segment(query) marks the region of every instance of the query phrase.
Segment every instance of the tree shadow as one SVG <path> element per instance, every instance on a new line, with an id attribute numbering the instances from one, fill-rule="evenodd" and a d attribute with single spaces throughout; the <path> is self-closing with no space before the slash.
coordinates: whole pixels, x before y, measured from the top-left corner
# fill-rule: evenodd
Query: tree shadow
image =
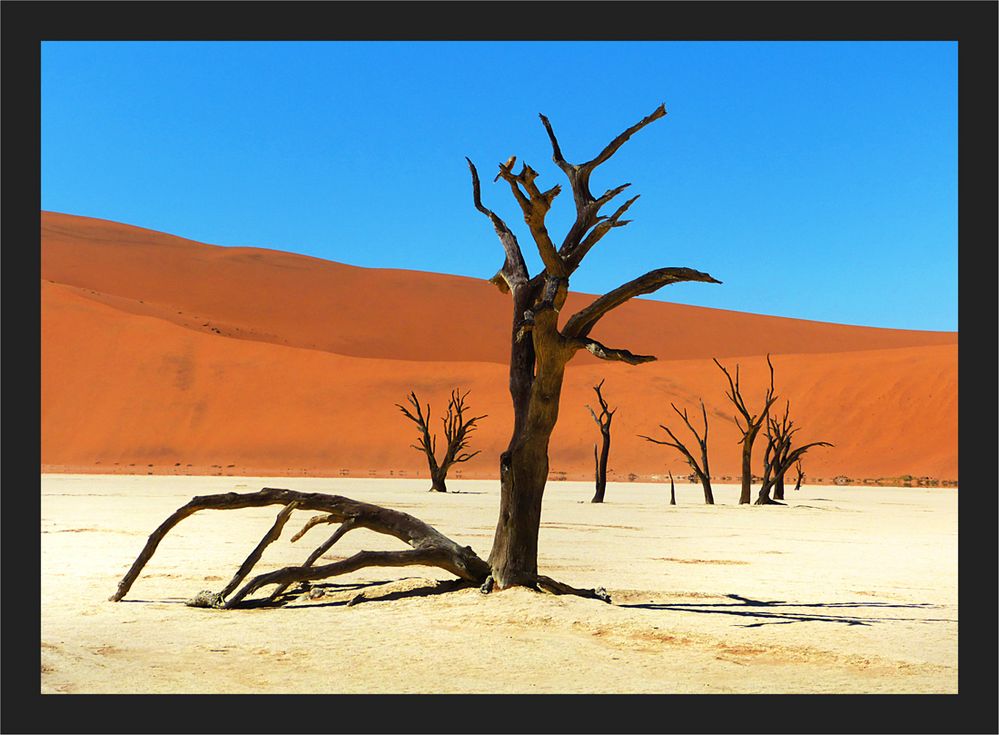
<path id="1" fill-rule="evenodd" d="M 859 616 L 800 612 L 778 612 L 761 609 L 779 607 L 835 609 L 853 608 L 858 609 L 897 609 L 901 608 L 918 609 L 937 609 L 942 606 L 926 603 L 897 603 L 870 601 L 856 602 L 797 603 L 778 600 L 772 601 L 756 600 L 736 594 L 726 594 L 734 602 L 714 603 L 641 603 L 621 604 L 620 607 L 637 608 L 655 610 L 668 610 L 706 614 L 719 614 L 762 619 L 755 622 L 736 625 L 749 628 L 773 624 L 787 624 L 799 622 L 823 622 L 836 623 L 852 626 L 868 626 L 876 623 L 909 621 L 922 622 L 956 622 L 956 620 L 939 618 Z"/>
<path id="2" fill-rule="evenodd" d="M 367 602 L 384 602 L 409 598 L 428 597 L 443 594 L 470 587 L 478 586 L 461 578 L 453 580 L 427 580 L 425 584 L 410 589 L 390 591 L 379 595 L 375 589 L 372 593 L 361 591 L 351 599 L 322 601 L 321 596 L 315 600 L 292 605 L 287 604 L 289 600 L 269 604 L 283 606 L 289 609 L 304 609 L 320 607 L 348 607 Z M 359 587 L 370 587 L 387 584 L 390 582 L 374 582 L 356 586 Z M 267 606 L 268 601 L 264 600 L 261 606 Z M 240 606 L 252 606 L 244 603 Z M 390 580 L 395 583 L 401 580 Z M 342 589 L 350 585 L 342 585 Z"/>
<path id="3" fill-rule="evenodd" d="M 334 592 L 341 591 L 362 590 L 368 587 L 376 587 L 407 579 L 415 579 L 415 577 L 404 577 L 388 580 L 344 582 L 301 583 L 272 600 L 268 598 L 254 598 L 241 601 L 238 609 L 251 609 L 285 607 L 288 603 L 313 590 L 318 590 Z M 123 599 L 120 603 L 132 603 L 188 605 L 188 598 L 176 598 L 173 597 L 153 600 L 145 599 Z M 347 601 L 335 603 L 331 601 L 323 604 L 330 605 L 347 604 Z"/>
<path id="4" fill-rule="evenodd" d="M 167 598 L 154 600 L 144 599 L 133 599 L 124 599 L 117 602 L 122 603 L 132 603 L 155 604 L 165 604 L 186 605 L 186 598 Z"/>

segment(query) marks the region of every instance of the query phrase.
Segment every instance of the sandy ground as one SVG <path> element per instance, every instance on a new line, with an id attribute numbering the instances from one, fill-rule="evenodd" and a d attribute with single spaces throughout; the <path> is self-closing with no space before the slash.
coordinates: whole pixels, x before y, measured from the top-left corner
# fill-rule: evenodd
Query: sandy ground
<path id="1" fill-rule="evenodd" d="M 716 507 L 703 506 L 699 486 L 679 485 L 677 507 L 667 506 L 668 489 L 655 484 L 611 483 L 604 506 L 589 504 L 590 483 L 549 483 L 539 546 L 544 573 L 578 586 L 605 586 L 614 604 L 516 589 L 485 596 L 473 588 L 442 593 L 437 584 L 449 574 L 422 568 L 367 570 L 336 579 L 319 599 L 302 598 L 288 607 L 227 611 L 188 608 L 182 602 L 203 589 L 221 589 L 272 522 L 277 509 L 202 512 L 183 522 L 168 536 L 122 603 L 106 601 L 153 529 L 193 495 L 228 491 L 251 492 L 265 486 L 332 492 L 408 511 L 485 556 L 491 542 L 499 494 L 495 481 L 455 480 L 448 496 L 426 493 L 423 480 L 43 475 L 41 482 L 41 692 L 46 693 L 550 693 L 583 692 L 660 693 L 948 693 L 957 691 L 957 489 L 805 487 L 783 508 L 738 507 L 736 486 L 716 485 Z M 295 513 L 280 540 L 269 547 L 256 571 L 299 563 L 330 531 L 321 525 L 293 545 L 288 539 L 311 514 Z M 363 530 L 350 533 L 326 555 L 335 560 L 360 550 L 405 548 L 401 542 Z"/>

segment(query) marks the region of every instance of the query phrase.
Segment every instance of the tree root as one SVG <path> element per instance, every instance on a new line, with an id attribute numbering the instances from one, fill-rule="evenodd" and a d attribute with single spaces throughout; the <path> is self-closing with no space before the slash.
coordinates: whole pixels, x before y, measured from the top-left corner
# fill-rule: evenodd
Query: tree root
<path id="1" fill-rule="evenodd" d="M 534 587 L 535 589 L 557 595 L 574 595 L 590 599 L 598 599 L 608 603 L 612 602 L 610 595 L 602 586 L 594 589 L 582 588 L 576 588 L 543 575 L 537 575 Z M 488 594 L 497 589 L 493 577 L 489 575 L 479 589 L 481 593 Z"/>
<path id="2" fill-rule="evenodd" d="M 278 598 L 293 584 L 300 583 L 296 592 L 309 590 L 311 581 L 337 576 L 368 567 L 429 566 L 448 570 L 466 585 L 480 585 L 483 593 L 489 593 L 494 587 L 489 565 L 468 546 L 461 546 L 424 522 L 408 514 L 339 496 L 265 487 L 257 493 L 228 493 L 195 497 L 168 517 L 149 537 L 144 547 L 109 599 L 114 602 L 123 599 L 166 534 L 182 520 L 201 510 L 228 510 L 275 505 L 283 505 L 273 524 L 222 591 L 203 590 L 185 603 L 193 607 L 230 609 L 270 603 L 283 604 Z M 239 588 L 270 544 L 277 540 L 294 510 L 320 511 L 321 515 L 313 516 L 291 540 L 296 541 L 315 525 L 338 522 L 339 527 L 298 566 L 290 566 L 255 576 Z M 396 537 L 409 545 L 412 549 L 397 551 L 360 551 L 345 559 L 318 566 L 314 563 L 348 532 L 358 527 Z M 569 594 L 611 602 L 604 588 L 580 589 L 538 574 L 533 587 L 554 594 Z M 277 586 L 267 599 L 251 601 L 245 599 L 261 588 L 272 584 Z"/>
<path id="3" fill-rule="evenodd" d="M 786 506 L 787 504 L 773 499 L 768 496 L 763 497 L 759 497 L 754 503 L 754 505 L 769 505 Z"/>
<path id="4" fill-rule="evenodd" d="M 598 599 L 611 604 L 611 597 L 603 587 L 599 587 L 594 589 L 576 588 L 543 575 L 538 575 L 537 580 L 537 587 L 552 594 L 561 595 L 569 594 L 591 599 Z"/>

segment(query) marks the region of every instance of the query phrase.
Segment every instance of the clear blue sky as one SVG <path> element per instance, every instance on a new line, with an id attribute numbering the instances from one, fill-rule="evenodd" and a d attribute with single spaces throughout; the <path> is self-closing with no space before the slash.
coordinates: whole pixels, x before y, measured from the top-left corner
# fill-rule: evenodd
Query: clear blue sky
<path id="1" fill-rule="evenodd" d="M 115 220 L 219 245 L 269 247 L 362 266 L 414 269 L 490 278 L 503 259 L 489 221 L 473 208 L 465 155 L 476 162 L 483 180 L 483 199 L 517 232 L 534 273 L 540 262 L 506 183 L 491 184 L 498 163 L 515 154 L 539 171 L 542 188 L 564 182 L 537 113 L 548 115 L 568 161 L 587 161 L 618 133 L 665 102 L 669 115 L 640 132 L 594 175 L 594 191 L 632 181 L 632 224 L 609 233 L 573 277 L 572 289 L 599 294 L 658 266 L 686 266 L 709 272 L 725 285 L 677 284 L 650 298 L 749 312 L 870 326 L 957 330 L 957 44 L 937 42 L 46 42 L 42 51 L 42 208 Z M 549 216 L 549 228 L 558 242 L 574 212 L 567 185 Z"/>

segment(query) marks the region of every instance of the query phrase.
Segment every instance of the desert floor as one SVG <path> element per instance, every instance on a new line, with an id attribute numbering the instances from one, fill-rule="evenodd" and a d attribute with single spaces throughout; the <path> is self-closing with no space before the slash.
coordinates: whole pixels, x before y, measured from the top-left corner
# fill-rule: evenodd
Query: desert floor
<path id="1" fill-rule="evenodd" d="M 61 475 L 41 476 L 41 692 L 46 693 L 549 693 L 576 692 L 669 693 L 794 693 L 957 692 L 958 595 L 957 489 L 817 487 L 788 490 L 789 507 L 737 506 L 737 486 L 716 486 L 716 507 L 704 507 L 699 486 L 678 485 L 676 507 L 668 506 L 668 486 L 612 482 L 604 505 L 590 504 L 591 483 L 548 483 L 539 548 L 542 572 L 579 587 L 604 586 L 614 603 L 514 589 L 483 596 L 475 587 L 442 593 L 443 571 L 421 568 L 369 569 L 316 585 L 327 594 L 279 608 L 226 611 L 189 608 L 182 603 L 202 589 L 221 589 L 273 522 L 277 508 L 201 512 L 171 531 L 122 603 L 106 601 L 154 528 L 193 495 L 276 487 L 335 493 L 408 511 L 485 556 L 489 551 L 498 503 L 497 481 L 453 480 L 451 495 L 429 494 L 423 480 Z M 280 539 L 269 547 L 255 572 L 301 562 L 331 531 L 319 525 L 294 545 L 289 540 L 311 513 L 296 511 Z M 360 549 L 406 548 L 397 540 L 360 529 L 345 536 L 325 557 L 342 558 Z"/>

